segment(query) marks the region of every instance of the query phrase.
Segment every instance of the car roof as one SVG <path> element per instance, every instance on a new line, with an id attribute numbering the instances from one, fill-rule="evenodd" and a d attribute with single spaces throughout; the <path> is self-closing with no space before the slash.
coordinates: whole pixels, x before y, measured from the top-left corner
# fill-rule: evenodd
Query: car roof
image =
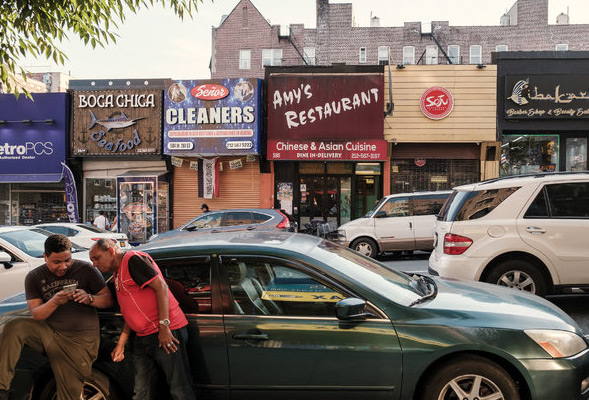
<path id="1" fill-rule="evenodd" d="M 425 195 L 446 194 L 451 194 L 453 190 L 440 190 L 438 191 L 421 191 L 402 193 L 397 193 L 384 196 L 384 198 L 405 197 L 409 197 L 421 195 Z"/>
<path id="2" fill-rule="evenodd" d="M 5 226 L 0 226 L 0 233 L 8 232 L 12 231 L 21 230 L 38 229 L 34 226 L 30 226 L 10 225 L 3 225 Z"/>
<path id="3" fill-rule="evenodd" d="M 569 171 L 565 172 L 552 172 L 521 175 L 515 175 L 496 178 L 491 179 L 475 183 L 458 186 L 453 189 L 463 191 L 495 189 L 499 188 L 524 186 L 527 184 L 533 183 L 541 181 L 551 183 L 565 181 L 589 181 L 589 173 L 582 171 Z"/>
<path id="4" fill-rule="evenodd" d="M 135 248 L 135 249 L 148 252 L 181 252 L 179 253 L 189 252 L 194 254 L 203 253 L 219 252 L 224 253 L 250 249 L 257 249 L 264 248 L 268 250 L 272 250 L 289 251 L 298 253 L 307 254 L 320 243 L 323 239 L 312 235 L 300 234 L 288 232 L 263 232 L 237 231 L 228 233 L 219 233 L 212 235 L 204 235 L 194 236 L 190 235 L 165 238 L 152 243 L 148 242 Z"/>

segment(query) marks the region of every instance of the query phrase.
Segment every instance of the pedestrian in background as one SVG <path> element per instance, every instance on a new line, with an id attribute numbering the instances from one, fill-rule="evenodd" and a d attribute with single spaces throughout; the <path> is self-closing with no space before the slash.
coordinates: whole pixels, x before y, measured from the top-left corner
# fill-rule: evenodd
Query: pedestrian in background
<path id="1" fill-rule="evenodd" d="M 93 223 L 94 226 L 100 229 L 104 230 L 108 230 L 109 228 L 109 223 L 108 219 L 105 214 L 105 211 L 101 210 L 100 210 L 98 215 L 95 219 Z"/>
<path id="2" fill-rule="evenodd" d="M 113 298 L 101 274 L 86 261 L 71 259 L 71 241 L 64 235 L 54 234 L 47 238 L 44 245 L 44 254 L 45 263 L 29 272 L 25 279 L 25 289 L 27 304 L 32 318 L 17 318 L 7 323 L 3 330 L 0 342 L 0 400 L 8 400 L 10 385 L 15 373 L 15 368 L 24 345 L 48 357 L 55 378 L 58 400 L 77 400 L 81 398 L 84 382 L 91 375 L 92 365 L 98 354 L 100 337 L 99 322 L 96 308 L 107 308 L 113 305 Z"/>
<path id="3" fill-rule="evenodd" d="M 203 203 L 201 207 L 201 211 L 204 213 L 205 213 L 209 212 L 209 208 L 207 204 L 205 203 Z"/>
<path id="4" fill-rule="evenodd" d="M 172 399 L 179 400 L 195 400 L 186 347 L 188 335 L 187 326 L 188 322 L 177 301 L 171 293 L 156 262 L 146 253 L 132 250 L 124 253 L 111 239 L 99 239 L 90 250 L 90 258 L 96 268 L 103 273 L 112 273 L 115 284 L 117 297 L 125 323 L 117 344 L 111 355 L 114 362 L 124 360 L 125 345 L 132 330 L 137 334 L 133 339 L 133 351 L 132 356 L 135 368 L 134 400 L 154 400 L 157 377 L 156 366 L 161 368 L 166 378 Z"/>

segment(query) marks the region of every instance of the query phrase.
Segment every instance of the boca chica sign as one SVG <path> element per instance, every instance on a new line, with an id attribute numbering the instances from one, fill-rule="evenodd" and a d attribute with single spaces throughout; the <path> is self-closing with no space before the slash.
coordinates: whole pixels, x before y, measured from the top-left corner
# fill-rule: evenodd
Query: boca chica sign
<path id="1" fill-rule="evenodd" d="M 218 80 L 186 80 L 173 82 L 166 90 L 164 98 L 164 154 L 179 156 L 242 155 L 259 154 L 261 111 L 260 103 L 261 95 L 261 79 L 220 79 Z"/>
<path id="2" fill-rule="evenodd" d="M 589 75 L 576 75 L 506 75 L 505 80 L 505 119 L 582 119 L 589 118 Z"/>
<path id="3" fill-rule="evenodd" d="M 104 91 L 73 91 L 73 121 L 71 151 L 74 156 L 98 155 L 121 156 L 152 154 L 161 154 L 161 120 L 162 92 L 157 90 L 108 90 Z"/>
<path id="4" fill-rule="evenodd" d="M 273 74 L 268 79 L 268 125 L 267 158 L 273 160 L 386 160 L 387 150 L 386 142 L 383 138 L 383 101 L 384 79 L 382 74 Z"/>

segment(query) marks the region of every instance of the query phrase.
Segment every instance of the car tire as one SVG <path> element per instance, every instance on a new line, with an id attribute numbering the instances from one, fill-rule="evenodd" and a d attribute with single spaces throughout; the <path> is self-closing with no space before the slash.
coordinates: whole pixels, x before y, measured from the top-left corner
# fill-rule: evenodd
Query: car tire
<path id="1" fill-rule="evenodd" d="M 104 374 L 96 370 L 92 370 L 92 374 L 90 378 L 85 381 L 83 392 L 83 399 L 104 400 L 117 400 L 122 399 L 113 382 Z M 57 400 L 56 382 L 53 376 L 44 386 L 40 392 L 38 399 L 41 400 Z"/>
<path id="2" fill-rule="evenodd" d="M 420 393 L 419 400 L 464 399 L 486 398 L 494 395 L 498 398 L 506 400 L 519 400 L 520 396 L 513 380 L 505 370 L 488 359 L 474 355 L 465 355 L 437 368 L 427 380 Z"/>
<path id="3" fill-rule="evenodd" d="M 540 296 L 547 294 L 547 284 L 540 270 L 531 262 L 521 259 L 514 259 L 501 262 L 492 269 L 485 280 L 486 282 L 530 292 Z"/>
<path id="4" fill-rule="evenodd" d="M 362 254 L 375 259 L 378 253 L 378 248 L 374 240 L 367 238 L 361 238 L 353 241 L 350 247 L 354 250 Z"/>

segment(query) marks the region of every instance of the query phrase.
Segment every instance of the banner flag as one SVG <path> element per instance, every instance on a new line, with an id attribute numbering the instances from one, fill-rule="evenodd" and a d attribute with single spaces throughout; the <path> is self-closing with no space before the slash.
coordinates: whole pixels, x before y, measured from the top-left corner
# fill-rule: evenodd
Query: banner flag
<path id="1" fill-rule="evenodd" d="M 78 223 L 79 221 L 78 215 L 77 194 L 76 186 L 74 177 L 72 172 L 70 168 L 62 161 L 62 178 L 64 181 L 65 186 L 66 204 L 67 213 L 68 213 L 69 222 L 74 223 Z"/>
<path id="2" fill-rule="evenodd" d="M 213 159 L 198 159 L 198 196 L 202 198 L 207 198 L 209 199 L 218 197 L 219 185 L 219 162 L 217 157 Z"/>

